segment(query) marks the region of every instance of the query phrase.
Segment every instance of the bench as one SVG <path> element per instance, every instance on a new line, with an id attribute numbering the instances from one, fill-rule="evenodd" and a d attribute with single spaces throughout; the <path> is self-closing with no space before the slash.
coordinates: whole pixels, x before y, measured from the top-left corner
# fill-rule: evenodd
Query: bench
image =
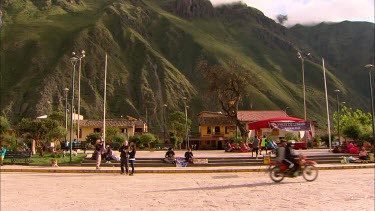
<path id="1" fill-rule="evenodd" d="M 172 144 L 155 144 L 154 147 L 156 150 L 167 150 L 168 148 L 172 148 L 175 146 Z"/>
<path id="2" fill-rule="evenodd" d="M 30 160 L 32 153 L 31 151 L 7 151 L 5 155 L 4 159 L 11 159 L 11 162 L 12 164 L 15 163 L 17 159 L 24 159 L 25 164 L 26 163 L 30 163 Z"/>

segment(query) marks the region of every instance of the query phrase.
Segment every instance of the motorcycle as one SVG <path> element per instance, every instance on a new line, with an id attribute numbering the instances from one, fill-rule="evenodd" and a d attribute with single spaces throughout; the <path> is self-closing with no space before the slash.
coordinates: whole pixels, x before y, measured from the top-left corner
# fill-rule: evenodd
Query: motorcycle
<path id="1" fill-rule="evenodd" d="M 284 163 L 279 161 L 271 162 L 269 163 L 269 167 L 268 169 L 270 177 L 274 182 L 281 182 L 284 178 L 285 177 L 289 177 L 291 178 L 302 175 L 305 180 L 309 182 L 311 182 L 315 180 L 318 176 L 318 170 L 316 166 L 314 166 L 318 163 L 312 160 L 308 160 L 305 155 L 299 155 L 296 159 L 296 161 L 300 164 L 298 168 L 295 172 Z"/>

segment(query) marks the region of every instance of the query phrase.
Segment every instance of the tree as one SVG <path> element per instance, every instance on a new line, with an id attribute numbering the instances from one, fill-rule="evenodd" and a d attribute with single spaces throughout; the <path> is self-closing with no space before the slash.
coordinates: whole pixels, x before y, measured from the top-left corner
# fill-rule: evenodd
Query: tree
<path id="1" fill-rule="evenodd" d="M 143 134 L 139 137 L 141 141 L 141 142 L 143 145 L 147 145 L 149 149 L 150 148 L 151 148 L 150 144 L 156 140 L 155 136 L 153 134 L 149 133 L 145 133 Z"/>
<path id="2" fill-rule="evenodd" d="M 343 136 L 349 138 L 351 138 L 356 141 L 362 140 L 366 141 L 370 141 L 374 138 L 372 134 L 371 133 L 371 128 L 372 122 L 371 113 L 365 113 L 358 109 L 354 111 L 353 110 L 352 108 L 349 108 L 345 106 L 341 108 L 340 113 L 340 131 L 342 131 Z M 334 111 L 333 117 L 335 126 L 334 127 L 337 132 L 338 122 L 338 113 Z"/>
<path id="3" fill-rule="evenodd" d="M 187 119 L 187 131 L 186 128 L 186 118 L 184 113 L 179 111 L 174 111 L 176 112 L 171 113 L 169 117 L 169 121 L 168 124 L 169 128 L 172 128 L 172 131 L 170 132 L 171 136 L 175 136 L 176 138 L 174 139 L 175 141 L 174 145 L 179 147 L 181 150 L 181 145 L 183 141 L 183 138 L 186 137 L 186 131 L 187 133 L 190 129 L 191 125 L 191 120 L 189 119 Z"/>
<path id="4" fill-rule="evenodd" d="M 96 143 L 96 140 L 100 139 L 100 137 L 101 137 L 99 133 L 95 132 L 93 133 L 89 133 L 91 134 L 87 135 L 85 140 L 93 145 L 97 144 Z"/>
<path id="5" fill-rule="evenodd" d="M 39 147 L 40 155 L 44 157 L 44 149 L 43 149 L 47 142 L 52 141 L 54 141 L 61 138 L 65 136 L 66 134 L 65 128 L 61 127 L 58 121 L 57 120 L 49 119 L 48 118 L 44 120 L 36 119 L 37 120 L 28 119 L 22 119 L 18 126 L 18 133 L 23 136 L 27 139 L 31 139 L 35 140 L 37 148 L 38 147 Z"/>
<path id="6" fill-rule="evenodd" d="M 64 113 L 62 112 L 53 111 L 52 113 L 48 115 L 47 119 L 50 119 L 55 120 L 59 122 L 59 125 L 64 126 L 64 122 L 65 116 L 64 118 Z"/>
<path id="7" fill-rule="evenodd" d="M 35 140 L 36 144 L 36 146 L 40 146 L 40 142 L 42 138 L 43 139 L 47 133 L 48 132 L 46 127 L 42 121 L 41 119 L 34 120 L 26 118 L 25 118 L 21 120 L 22 121 L 18 124 L 18 128 L 17 133 L 18 131 L 19 135 L 23 136 L 27 139 L 31 139 Z"/>
<path id="8" fill-rule="evenodd" d="M 208 91 L 216 96 L 220 104 L 221 108 L 226 114 L 229 118 L 235 122 L 236 126 L 241 132 L 242 141 L 245 142 L 247 138 L 248 131 L 245 124 L 240 121 L 237 116 L 238 110 L 238 104 L 243 96 L 247 85 L 250 77 L 245 69 L 233 61 L 229 62 L 228 66 L 225 69 L 223 66 L 217 65 L 209 66 L 207 60 L 201 60 L 197 65 L 198 70 L 202 71 L 208 83 Z"/>
<path id="9" fill-rule="evenodd" d="M 107 127 L 106 130 L 106 142 L 107 140 L 111 142 L 115 140 L 116 135 L 118 135 L 120 131 L 119 128 L 115 127 Z"/>

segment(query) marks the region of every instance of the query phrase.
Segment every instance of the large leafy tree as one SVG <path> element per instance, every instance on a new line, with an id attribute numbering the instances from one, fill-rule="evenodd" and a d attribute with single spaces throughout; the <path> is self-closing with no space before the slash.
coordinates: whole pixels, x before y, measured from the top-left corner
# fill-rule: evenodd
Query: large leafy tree
<path id="1" fill-rule="evenodd" d="M 362 140 L 366 141 L 370 141 L 374 138 L 371 132 L 371 124 L 372 126 L 371 117 L 371 113 L 365 113 L 362 111 L 358 109 L 354 111 L 352 108 L 349 108 L 345 106 L 340 110 L 340 130 L 344 136 L 344 137 L 351 138 L 356 141 Z M 338 113 L 334 111 L 333 119 L 334 117 L 335 127 L 336 132 L 338 128 Z"/>
<path id="2" fill-rule="evenodd" d="M 66 134 L 65 128 L 63 128 L 57 120 L 52 119 L 48 118 L 44 120 L 36 119 L 31 119 L 25 118 L 21 120 L 21 121 L 18 125 L 17 131 L 19 135 L 23 136 L 28 139 L 32 139 L 36 141 L 36 146 L 39 146 L 44 145 L 48 142 L 57 140 L 63 138 Z"/>
<path id="3" fill-rule="evenodd" d="M 234 121 L 239 129 L 242 137 L 242 141 L 246 140 L 248 132 L 246 125 L 239 120 L 237 114 L 238 108 L 238 104 L 245 92 L 245 88 L 249 80 L 250 76 L 247 71 L 243 67 L 232 61 L 227 64 L 227 66 L 215 65 L 210 66 L 206 60 L 201 60 L 197 65 L 197 69 L 203 73 L 208 83 L 208 91 L 214 95 L 218 100 L 222 109 L 230 119 Z"/>

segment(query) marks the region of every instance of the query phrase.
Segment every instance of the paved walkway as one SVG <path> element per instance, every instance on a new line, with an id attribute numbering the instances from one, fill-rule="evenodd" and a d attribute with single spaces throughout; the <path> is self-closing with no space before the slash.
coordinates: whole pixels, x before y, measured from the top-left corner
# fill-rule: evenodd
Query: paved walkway
<path id="1" fill-rule="evenodd" d="M 251 210 L 264 211 L 298 211 L 302 210 L 313 211 L 318 210 L 331 211 L 374 210 L 374 169 L 347 169 L 349 170 L 320 171 L 317 179 L 313 182 L 307 182 L 301 177 L 293 178 L 286 178 L 280 183 L 274 183 L 266 173 L 248 172 L 205 174 L 136 174 L 132 177 L 118 174 L 73 174 L 35 173 L 1 173 L 0 201 L 1 211 L 22 211 L 27 210 L 31 211 L 48 210 L 70 211 L 81 210 L 131 210 L 164 211 L 176 210 L 193 211 L 247 211 Z"/>
<path id="2" fill-rule="evenodd" d="M 209 173 L 232 172 L 264 172 L 268 169 L 266 165 L 260 165 L 258 166 L 233 166 L 211 167 L 197 167 L 189 168 L 189 166 L 184 168 L 182 167 L 136 167 L 136 173 Z M 0 172 L 31 172 L 54 173 L 107 173 L 112 174 L 121 172 L 119 167 L 103 167 L 99 170 L 96 170 L 95 167 L 69 166 L 52 167 L 48 166 L 33 166 L 11 165 L 5 165 L 0 167 Z M 194 156 L 198 158 L 201 157 L 250 157 L 252 153 L 229 153 L 218 150 L 212 150 L 210 151 L 194 151 Z M 342 164 L 338 163 L 336 164 L 318 164 L 317 167 L 321 170 L 344 169 L 367 168 L 375 168 L 375 163 L 367 164 Z M 163 158 L 165 154 L 165 151 L 138 151 L 136 158 Z M 315 149 L 313 150 L 297 150 L 297 153 L 303 153 L 307 155 L 333 155 L 326 149 L 323 150 L 319 149 Z M 176 156 L 183 156 L 185 151 L 176 150 Z M 91 153 L 88 150 L 87 154 Z M 259 158 L 262 159 L 262 154 Z"/>

